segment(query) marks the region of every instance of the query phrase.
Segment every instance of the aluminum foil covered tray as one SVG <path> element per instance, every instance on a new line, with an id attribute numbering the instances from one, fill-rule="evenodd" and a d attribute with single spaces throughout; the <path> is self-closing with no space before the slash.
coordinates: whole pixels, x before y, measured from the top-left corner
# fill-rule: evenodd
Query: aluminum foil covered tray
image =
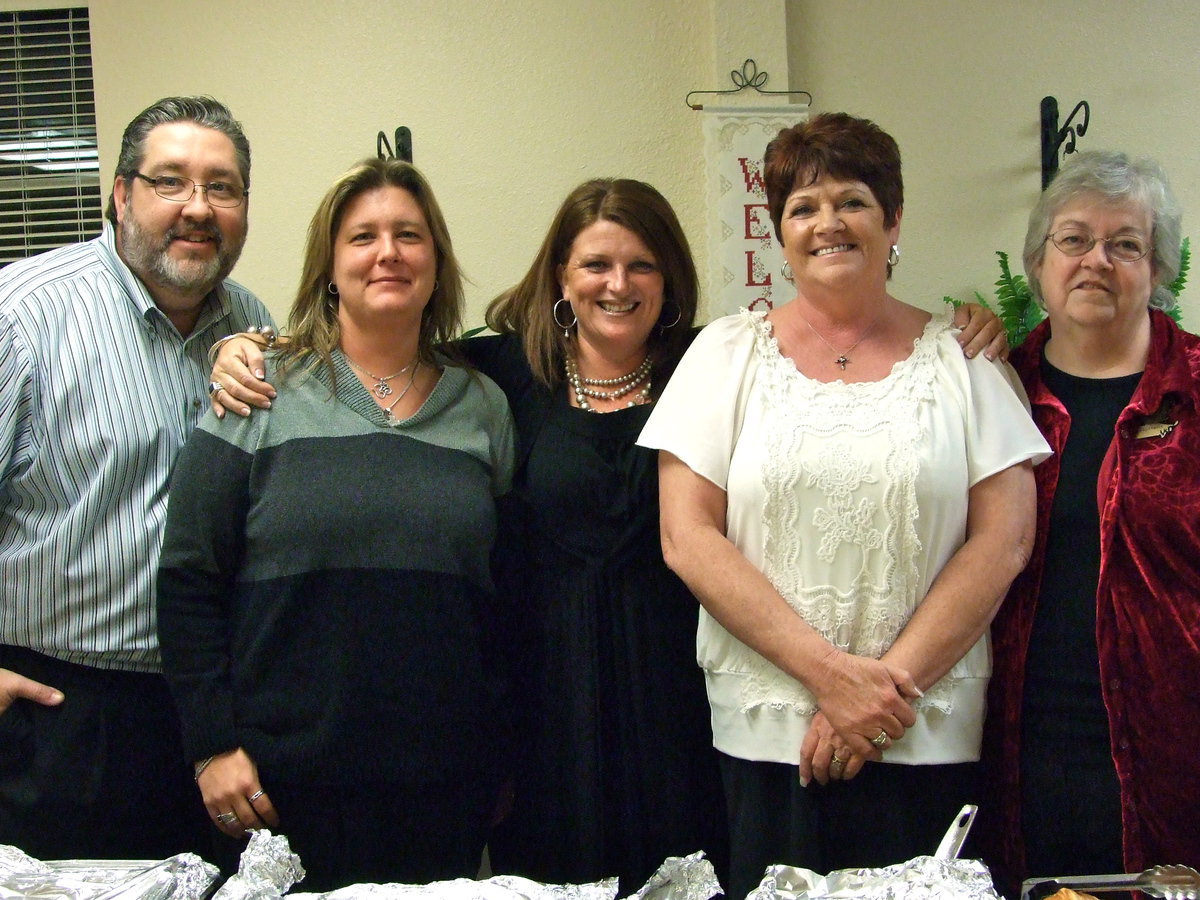
<path id="1" fill-rule="evenodd" d="M 457 900 L 615 900 L 618 888 L 617 878 L 579 885 L 547 885 L 516 876 L 495 876 L 481 880 L 459 879 L 428 884 L 354 884 L 325 894 L 288 892 L 294 884 L 302 889 L 303 868 L 284 836 L 271 836 L 270 831 L 260 830 L 254 833 L 240 860 L 239 871 L 218 891 L 212 900 L 274 900 L 286 894 L 286 900 Z M 707 900 L 721 892 L 711 863 L 700 852 L 689 856 L 667 859 L 651 879 L 629 900 Z"/>
<path id="2" fill-rule="evenodd" d="M 837 898 L 853 898 L 857 900 L 987 900 L 1001 900 L 994 889 L 989 871 L 983 863 L 975 860 L 949 859 L 921 856 L 900 864 L 876 869 L 842 870 L 823 876 L 809 870 L 785 866 L 771 866 L 757 890 L 751 893 L 749 900 L 833 900 Z"/>
<path id="3" fill-rule="evenodd" d="M 187 852 L 164 860 L 87 860 L 37 861 L 11 845 L 0 845 L 0 899 L 37 897 L 46 900 L 202 900 L 208 893 L 219 875 L 218 868 Z"/>

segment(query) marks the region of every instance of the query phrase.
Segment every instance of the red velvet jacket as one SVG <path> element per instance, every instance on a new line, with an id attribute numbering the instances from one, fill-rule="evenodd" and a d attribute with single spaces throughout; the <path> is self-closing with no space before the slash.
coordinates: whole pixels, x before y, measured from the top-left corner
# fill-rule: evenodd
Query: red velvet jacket
<path id="1" fill-rule="evenodd" d="M 1200 865 L 1200 511 L 1200 338 L 1178 328 L 1166 314 L 1151 310 L 1152 345 L 1142 379 L 1128 407 L 1121 413 L 1097 493 L 1101 503 L 1101 562 L 1097 598 L 1097 634 L 1103 695 L 1109 714 L 1112 753 L 1120 782 L 1125 865 L 1130 873 L 1158 864 Z M 993 624 L 994 666 L 984 738 L 984 759 L 989 799 L 980 815 L 981 832 L 997 884 L 1009 889 L 1023 877 L 1056 873 L 1025 873 L 1019 803 L 1021 716 L 1025 663 L 1045 557 L 1047 524 L 1059 473 L 1059 456 L 1070 427 L 1070 415 L 1040 379 L 1041 349 L 1051 333 L 1045 321 L 1012 356 L 1033 407 L 1034 418 L 1056 455 L 1036 467 L 1038 530 L 1031 562 L 1014 583 Z M 1178 423 L 1165 434 L 1146 425 L 1161 420 Z"/>

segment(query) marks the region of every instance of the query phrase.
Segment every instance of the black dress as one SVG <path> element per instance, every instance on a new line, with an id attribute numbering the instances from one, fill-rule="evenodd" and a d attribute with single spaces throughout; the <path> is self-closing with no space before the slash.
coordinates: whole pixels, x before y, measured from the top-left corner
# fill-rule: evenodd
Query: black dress
<path id="1" fill-rule="evenodd" d="M 647 405 L 598 416 L 570 406 L 563 386 L 552 392 L 535 382 L 515 336 L 500 336 L 468 341 L 467 353 L 507 394 L 518 425 L 518 462 L 508 514 L 502 514 L 498 586 L 516 616 L 510 665 L 515 692 L 514 808 L 489 840 L 493 869 L 551 883 L 580 883 L 618 875 L 621 896 L 638 889 L 666 858 L 704 850 L 721 872 L 728 853 L 724 809 L 702 673 L 694 659 L 698 602 L 663 562 L 659 537 L 657 453 L 634 444 L 652 408 Z"/>

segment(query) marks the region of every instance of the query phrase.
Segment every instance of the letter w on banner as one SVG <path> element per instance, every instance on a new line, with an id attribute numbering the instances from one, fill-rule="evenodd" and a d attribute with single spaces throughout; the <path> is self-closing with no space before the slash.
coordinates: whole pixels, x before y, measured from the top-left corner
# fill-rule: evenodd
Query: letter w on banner
<path id="1" fill-rule="evenodd" d="M 807 107 L 732 109 L 704 109 L 705 158 L 710 208 L 714 214 L 709 218 L 710 319 L 735 312 L 742 307 L 765 310 L 792 299 L 792 289 L 779 272 L 783 259 L 768 212 L 761 164 L 766 145 L 780 130 L 808 119 Z"/>

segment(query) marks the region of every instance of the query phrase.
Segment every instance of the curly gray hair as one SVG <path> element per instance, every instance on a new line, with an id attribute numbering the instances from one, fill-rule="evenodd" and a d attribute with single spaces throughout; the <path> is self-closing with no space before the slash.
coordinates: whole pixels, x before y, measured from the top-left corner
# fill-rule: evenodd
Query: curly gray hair
<path id="1" fill-rule="evenodd" d="M 1167 287 L 1179 275 L 1181 256 L 1181 226 L 1182 212 L 1161 166 L 1150 158 L 1134 158 L 1117 151 L 1084 151 L 1071 156 L 1041 196 L 1030 215 L 1024 246 L 1023 261 L 1030 288 L 1037 302 L 1044 308 L 1045 304 L 1035 271 L 1043 260 L 1049 231 L 1055 216 L 1069 203 L 1081 197 L 1092 196 L 1107 204 L 1135 203 L 1142 206 L 1150 213 L 1152 225 L 1152 262 L 1156 285 L 1148 302 L 1151 307 L 1166 310 L 1174 306 L 1174 296 Z"/>

